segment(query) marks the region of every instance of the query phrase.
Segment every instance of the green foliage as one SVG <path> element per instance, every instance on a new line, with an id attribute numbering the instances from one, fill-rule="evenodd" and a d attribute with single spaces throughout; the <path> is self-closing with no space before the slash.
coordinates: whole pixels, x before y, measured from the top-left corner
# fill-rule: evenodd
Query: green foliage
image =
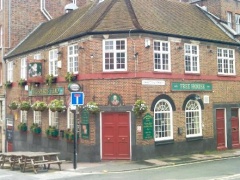
<path id="1" fill-rule="evenodd" d="M 27 111 L 30 110 L 31 106 L 31 104 L 27 101 L 22 101 L 21 103 L 20 101 L 19 108 L 19 109 L 23 111 Z"/>
<path id="2" fill-rule="evenodd" d="M 65 110 L 66 108 L 65 104 L 64 106 L 64 101 L 62 100 L 55 99 L 53 100 L 52 100 L 48 106 L 51 111 L 54 112 L 56 111 L 61 112 Z"/>
<path id="3" fill-rule="evenodd" d="M 90 103 L 89 101 L 85 107 L 86 110 L 93 114 L 95 114 L 99 112 L 100 112 L 100 108 L 99 108 L 97 103 L 92 101 L 90 101 Z"/>
<path id="4" fill-rule="evenodd" d="M 28 82 L 24 79 L 20 79 L 18 83 L 18 85 L 22 87 L 26 85 L 27 83 Z"/>
<path id="5" fill-rule="evenodd" d="M 17 101 L 14 101 L 10 102 L 11 103 L 7 106 L 12 110 L 16 110 L 18 107 L 18 102 Z"/>
<path id="6" fill-rule="evenodd" d="M 70 82 L 74 82 L 72 81 L 76 80 L 76 75 L 72 74 L 74 73 L 67 72 L 66 77 L 65 75 L 65 80 L 70 83 Z"/>
<path id="7" fill-rule="evenodd" d="M 35 111 L 43 111 L 47 109 L 48 107 L 48 105 L 44 102 L 40 101 L 36 101 L 32 106 L 32 109 Z"/>
<path id="8" fill-rule="evenodd" d="M 68 140 L 74 140 L 74 130 L 68 129 L 64 131 L 64 137 Z M 79 134 L 77 134 L 77 139 L 79 139 Z"/>
<path id="9" fill-rule="evenodd" d="M 27 129 L 27 124 L 22 122 L 18 125 L 18 130 L 24 132 L 26 132 L 28 128 Z"/>
<path id="10" fill-rule="evenodd" d="M 134 115 L 140 116 L 147 111 L 147 106 L 145 101 L 141 100 L 137 100 L 134 105 L 133 108 L 133 112 L 136 114 Z"/>
<path id="11" fill-rule="evenodd" d="M 5 87 L 7 88 L 11 88 L 12 86 L 12 82 L 8 81 L 5 83 Z"/>
<path id="12" fill-rule="evenodd" d="M 46 135 L 49 136 L 54 137 L 58 137 L 59 133 L 59 131 L 56 127 L 52 126 L 54 127 L 50 126 L 46 129 Z"/>
<path id="13" fill-rule="evenodd" d="M 46 78 L 46 82 L 49 86 L 53 83 L 56 82 L 56 77 L 55 77 L 51 74 L 52 75 L 47 75 Z"/>
<path id="14" fill-rule="evenodd" d="M 40 134 L 42 132 L 41 128 L 37 123 L 33 123 L 31 127 L 30 128 L 31 132 L 36 134 Z"/>

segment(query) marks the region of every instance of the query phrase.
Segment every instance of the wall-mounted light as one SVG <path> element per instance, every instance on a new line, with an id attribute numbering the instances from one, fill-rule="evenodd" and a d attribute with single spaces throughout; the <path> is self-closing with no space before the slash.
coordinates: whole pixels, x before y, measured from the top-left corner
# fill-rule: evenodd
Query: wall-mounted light
<path id="1" fill-rule="evenodd" d="M 138 52 L 137 51 L 134 55 L 134 59 L 135 58 L 138 56 Z"/>
<path id="2" fill-rule="evenodd" d="M 213 49 L 212 51 L 211 49 L 207 52 L 212 53 L 213 53 Z"/>
<path id="3" fill-rule="evenodd" d="M 78 49 L 80 50 L 84 50 L 84 47 L 80 46 L 79 47 Z"/>
<path id="4" fill-rule="evenodd" d="M 60 55 L 63 53 L 60 51 L 58 51 L 57 54 Z"/>
<path id="5" fill-rule="evenodd" d="M 40 83 L 39 82 L 35 82 L 34 86 L 37 87 L 41 86 L 40 85 Z"/>
<path id="6" fill-rule="evenodd" d="M 94 57 L 93 53 L 92 55 L 91 53 L 90 58 L 93 59 Z"/>

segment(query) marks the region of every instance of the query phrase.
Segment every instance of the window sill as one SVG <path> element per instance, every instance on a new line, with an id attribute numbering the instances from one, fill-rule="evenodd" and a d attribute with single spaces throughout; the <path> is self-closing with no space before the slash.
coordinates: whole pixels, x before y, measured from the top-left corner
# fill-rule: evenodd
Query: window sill
<path id="1" fill-rule="evenodd" d="M 130 72 L 127 71 L 105 71 L 101 73 L 106 74 L 113 74 L 111 73 L 118 74 L 126 74 Z"/>
<path id="2" fill-rule="evenodd" d="M 196 141 L 204 139 L 203 138 L 203 136 L 200 136 L 196 137 L 188 137 L 187 136 L 186 141 L 190 142 L 191 141 Z"/>
<path id="3" fill-rule="evenodd" d="M 198 72 L 186 72 L 183 74 L 188 75 L 192 75 L 198 76 L 202 75 Z"/>
<path id="4" fill-rule="evenodd" d="M 173 144 L 174 142 L 173 138 L 172 140 L 156 141 L 155 142 L 155 146 L 163 145 L 168 144 Z"/>
<path id="5" fill-rule="evenodd" d="M 153 73 L 160 74 L 158 73 L 165 74 L 172 74 L 172 72 L 162 71 L 153 71 Z"/>
<path id="6" fill-rule="evenodd" d="M 236 76 L 236 74 L 219 74 L 216 76 L 223 77 L 231 77 L 235 78 Z"/>

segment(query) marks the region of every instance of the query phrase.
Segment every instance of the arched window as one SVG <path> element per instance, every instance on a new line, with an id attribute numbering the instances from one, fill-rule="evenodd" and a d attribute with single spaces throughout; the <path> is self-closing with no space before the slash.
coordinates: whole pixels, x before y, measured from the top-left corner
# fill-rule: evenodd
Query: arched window
<path id="1" fill-rule="evenodd" d="M 201 108 L 199 102 L 195 100 L 189 100 L 186 105 L 185 107 L 185 111 L 186 127 L 186 137 L 192 137 L 201 136 L 202 134 L 202 127 L 201 112 Z"/>
<path id="2" fill-rule="evenodd" d="M 171 105 L 167 100 L 163 99 L 160 99 L 156 104 L 154 110 L 154 121 L 155 133 L 154 131 L 155 137 L 155 141 L 168 140 L 173 139 L 173 130 L 172 113 L 172 109 Z"/>

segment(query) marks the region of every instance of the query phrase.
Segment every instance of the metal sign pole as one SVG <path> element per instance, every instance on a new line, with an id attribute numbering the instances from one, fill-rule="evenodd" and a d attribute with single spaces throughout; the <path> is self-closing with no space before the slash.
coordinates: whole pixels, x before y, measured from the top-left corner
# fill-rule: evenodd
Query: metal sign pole
<path id="1" fill-rule="evenodd" d="M 73 162 L 74 164 L 73 165 L 75 170 L 77 167 L 77 114 L 79 114 L 78 109 L 78 105 L 76 105 L 76 110 L 74 112 L 74 153 L 73 151 L 74 155 L 73 153 L 74 157 L 74 161 Z"/>

